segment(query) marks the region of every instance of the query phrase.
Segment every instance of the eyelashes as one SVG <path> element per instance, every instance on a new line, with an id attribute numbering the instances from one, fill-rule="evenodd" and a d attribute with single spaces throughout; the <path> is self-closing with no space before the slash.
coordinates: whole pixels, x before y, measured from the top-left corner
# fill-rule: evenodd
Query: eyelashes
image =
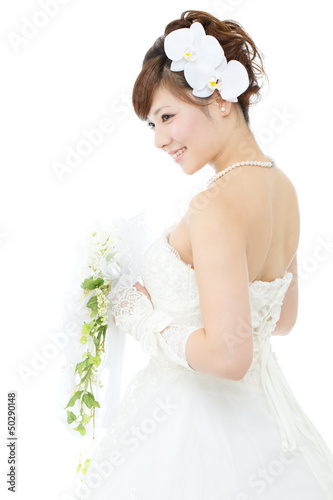
<path id="1" fill-rule="evenodd" d="M 162 116 L 162 121 L 164 121 L 163 118 L 165 117 L 169 117 L 169 118 L 175 115 L 169 114 L 165 114 L 163 115 Z"/>
<path id="2" fill-rule="evenodd" d="M 171 114 L 164 114 L 161 116 L 162 122 L 168 121 L 169 118 L 175 116 Z M 150 129 L 154 129 L 155 125 L 153 122 L 148 122 L 147 125 Z M 167 118 L 165 121 L 164 118 Z"/>

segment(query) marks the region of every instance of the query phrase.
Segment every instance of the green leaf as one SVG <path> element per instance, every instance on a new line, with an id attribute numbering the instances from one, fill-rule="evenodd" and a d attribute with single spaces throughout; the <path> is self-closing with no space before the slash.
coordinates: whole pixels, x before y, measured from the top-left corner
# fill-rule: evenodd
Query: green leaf
<path id="1" fill-rule="evenodd" d="M 76 416 L 74 413 L 68 410 L 67 411 L 67 423 L 70 424 L 74 421 L 75 421 L 77 417 Z"/>
<path id="2" fill-rule="evenodd" d="M 82 327 L 82 335 L 90 335 L 95 323 L 95 321 L 94 320 L 89 323 L 84 323 Z"/>
<path id="3" fill-rule="evenodd" d="M 94 357 L 95 364 L 97 368 L 100 364 L 101 362 L 101 356 L 100 358 L 99 354 L 95 354 L 97 355 Z"/>
<path id="4" fill-rule="evenodd" d="M 76 364 L 75 372 L 74 372 L 75 374 L 77 370 L 78 371 L 81 378 L 82 376 L 82 372 L 87 366 L 87 359 L 85 359 L 85 360 L 81 362 Z"/>
<path id="5" fill-rule="evenodd" d="M 82 468 L 82 464 L 80 463 L 77 468 L 77 472 L 78 474 L 81 468 Z"/>
<path id="6" fill-rule="evenodd" d="M 93 407 L 100 407 L 99 403 L 95 400 L 93 394 L 90 392 L 88 392 L 83 396 L 82 400 L 90 410 Z"/>
<path id="7" fill-rule="evenodd" d="M 89 299 L 89 300 L 86 305 L 87 305 L 87 307 L 93 308 L 96 303 L 96 309 L 97 307 L 97 296 L 95 295 L 93 296 Z"/>
<path id="8" fill-rule="evenodd" d="M 89 414 L 85 413 L 83 413 L 81 423 L 84 424 L 88 423 L 91 419 L 92 418 Z"/>
<path id="9" fill-rule="evenodd" d="M 86 474 L 87 471 L 89 467 L 91 459 L 87 459 L 89 460 L 86 460 L 85 465 L 81 472 L 84 474 Z"/>
<path id="10" fill-rule="evenodd" d="M 81 285 L 82 288 L 88 290 L 93 290 L 103 285 L 104 284 L 104 280 L 101 278 L 93 279 L 92 277 L 90 278 L 85 279 Z"/>
<path id="11" fill-rule="evenodd" d="M 82 399 L 83 403 L 90 409 L 92 408 L 94 399 L 93 395 L 89 392 L 85 394 L 84 395 Z"/>
<path id="12" fill-rule="evenodd" d="M 75 402 L 80 398 L 83 392 L 83 390 L 79 391 L 77 391 L 72 397 L 65 408 L 66 410 L 66 408 L 74 406 Z"/>
<path id="13" fill-rule="evenodd" d="M 86 434 L 86 430 L 82 424 L 81 423 L 75 428 L 73 429 L 76 430 L 83 436 Z"/>
<path id="14" fill-rule="evenodd" d="M 94 364 L 95 360 L 95 359 L 91 354 L 89 351 L 88 353 L 87 366 L 90 365 Z"/>
<path id="15" fill-rule="evenodd" d="M 98 313 L 98 307 L 97 300 L 97 296 L 94 296 L 90 298 L 86 305 L 88 305 L 86 306 L 92 310 L 91 317 L 95 317 Z"/>
<path id="16" fill-rule="evenodd" d="M 85 344 L 87 343 L 87 337 L 83 335 L 80 340 L 80 343 Z"/>

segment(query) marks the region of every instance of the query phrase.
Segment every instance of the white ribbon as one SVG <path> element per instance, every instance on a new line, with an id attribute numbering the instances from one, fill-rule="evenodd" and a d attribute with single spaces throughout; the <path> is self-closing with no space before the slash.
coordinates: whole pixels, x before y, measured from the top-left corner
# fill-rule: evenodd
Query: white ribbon
<path id="1" fill-rule="evenodd" d="M 266 337 L 262 352 L 261 379 L 265 393 L 269 401 L 277 423 L 281 435 L 283 451 L 287 454 L 292 454 L 300 450 L 324 491 L 328 499 L 333 498 L 333 492 L 332 488 L 333 484 L 333 457 L 331 452 L 325 442 L 296 399 L 278 363 L 276 354 L 272 350 L 271 342 L 269 337 Z M 332 475 L 330 479 L 324 473 L 321 469 L 308 448 L 303 445 L 301 434 L 314 444 L 314 447 L 319 451 L 326 462 L 328 469 Z"/>

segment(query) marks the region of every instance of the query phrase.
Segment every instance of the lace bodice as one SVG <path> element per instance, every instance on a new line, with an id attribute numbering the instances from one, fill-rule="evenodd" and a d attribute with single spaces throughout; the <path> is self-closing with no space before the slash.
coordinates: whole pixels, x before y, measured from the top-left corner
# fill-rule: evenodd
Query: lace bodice
<path id="1" fill-rule="evenodd" d="M 175 325 L 204 327 L 200 308 L 199 295 L 196 279 L 195 271 L 190 264 L 186 264 L 180 257 L 176 250 L 169 244 L 168 237 L 171 225 L 163 230 L 162 234 L 152 243 L 145 253 L 141 267 L 141 274 L 143 282 L 151 297 L 154 307 L 161 308 L 173 316 Z M 282 303 L 293 276 L 291 272 L 286 272 L 283 277 L 278 278 L 271 282 L 266 282 L 258 280 L 249 283 L 249 287 L 252 323 L 254 338 L 254 359 L 249 372 L 255 369 L 265 344 L 269 340 L 272 333 L 280 316 Z"/>

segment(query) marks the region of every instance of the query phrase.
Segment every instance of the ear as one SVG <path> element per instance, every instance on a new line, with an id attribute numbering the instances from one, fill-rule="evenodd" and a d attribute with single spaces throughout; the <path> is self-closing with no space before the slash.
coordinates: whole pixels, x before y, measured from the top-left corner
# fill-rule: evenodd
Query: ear
<path id="1" fill-rule="evenodd" d="M 221 96 L 220 91 L 219 93 L 218 89 L 215 89 L 214 93 L 211 97 L 215 98 L 214 105 L 215 105 L 219 108 L 223 107 L 225 108 L 225 112 L 221 112 L 223 116 L 227 116 L 230 112 L 232 103 L 229 101 L 224 100 Z"/>

